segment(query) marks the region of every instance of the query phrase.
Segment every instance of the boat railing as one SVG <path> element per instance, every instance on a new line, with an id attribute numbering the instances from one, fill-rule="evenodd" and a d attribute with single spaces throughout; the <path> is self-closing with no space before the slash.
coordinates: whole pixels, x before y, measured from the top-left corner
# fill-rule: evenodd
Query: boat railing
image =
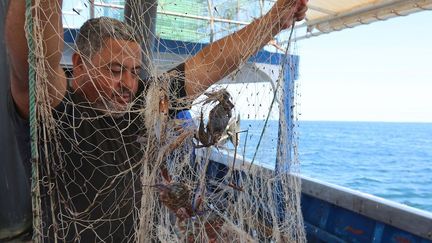
<path id="1" fill-rule="evenodd" d="M 389 226 L 394 227 L 403 231 L 407 232 L 424 239 L 432 240 L 432 213 L 395 202 L 355 190 L 325 182 L 320 180 L 311 178 L 297 174 L 291 174 L 289 175 L 297 177 L 301 180 L 302 194 L 303 197 L 310 197 L 324 202 L 333 206 L 342 208 Z M 247 173 L 250 167 L 250 161 L 244 160 L 241 156 L 237 156 L 234 163 L 234 157 L 230 154 L 223 152 L 213 150 L 209 156 L 210 161 L 216 163 L 226 166 L 231 167 L 235 164 L 235 171 Z M 273 169 L 260 163 L 256 163 L 251 167 L 259 167 L 271 173 Z M 203 153 L 198 151 L 197 155 L 202 157 Z M 309 220 L 305 217 L 305 221 Z"/>

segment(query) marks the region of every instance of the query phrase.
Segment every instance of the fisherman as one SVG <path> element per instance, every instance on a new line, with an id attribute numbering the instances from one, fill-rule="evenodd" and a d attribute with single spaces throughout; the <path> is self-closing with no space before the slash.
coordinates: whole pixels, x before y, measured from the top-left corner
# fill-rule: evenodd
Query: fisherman
<path id="1" fill-rule="evenodd" d="M 61 0 L 37 1 L 40 5 L 32 11 L 38 14 L 38 22 L 43 26 L 42 43 L 45 58 L 43 63 L 49 86 L 49 100 L 53 117 L 62 127 L 62 132 L 55 142 L 51 142 L 39 152 L 42 161 L 52 159 L 50 155 L 61 157 L 63 163 L 52 169 L 42 167 L 42 171 L 55 173 L 54 184 L 42 185 L 41 191 L 43 230 L 44 237 L 57 237 L 61 240 L 89 242 L 101 241 L 116 242 L 130 242 L 135 236 L 137 209 L 141 199 L 138 193 L 140 187 L 139 166 L 135 166 L 141 159 L 143 154 L 141 144 L 136 140 L 146 128 L 137 114 L 130 114 L 131 103 L 140 104 L 136 100 L 144 97 L 146 83 L 140 81 L 139 74 L 143 68 L 140 39 L 129 26 L 119 21 L 105 17 L 88 20 L 80 29 L 76 41 L 76 49 L 72 57 L 73 77 L 68 81 L 60 64 L 63 50 L 61 5 Z M 169 79 L 169 89 L 174 98 L 194 97 L 225 76 L 237 69 L 240 64 L 261 48 L 282 30 L 289 28 L 294 21 L 299 21 L 305 18 L 307 0 L 278 0 L 268 13 L 237 32 L 215 42 L 204 48 L 198 53 L 163 75 Z M 8 109 L 24 159 L 23 163 L 30 178 L 29 97 L 29 81 L 28 45 L 24 29 L 25 21 L 25 1 L 11 0 L 8 7 L 5 35 L 10 64 L 10 78 L 11 86 Z M 59 195 L 49 196 L 52 191 L 51 185 L 55 187 Z M 115 176 L 121 171 L 127 171 L 122 177 Z M 55 198 L 56 202 L 52 205 L 49 198 Z M 30 191 L 27 198 L 30 203 Z"/>

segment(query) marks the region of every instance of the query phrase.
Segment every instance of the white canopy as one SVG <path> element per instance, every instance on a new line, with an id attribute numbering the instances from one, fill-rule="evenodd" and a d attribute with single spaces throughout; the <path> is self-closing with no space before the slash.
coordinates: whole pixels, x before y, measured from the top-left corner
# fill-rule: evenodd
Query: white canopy
<path id="1" fill-rule="evenodd" d="M 354 27 L 358 25 L 371 23 L 376 21 L 385 20 L 393 17 L 409 15 L 408 14 L 424 10 L 432 10 L 432 0 L 309 0 L 309 10 L 307 14 L 306 21 L 297 28 L 306 27 L 306 32 L 303 36 L 301 32 L 297 39 L 297 40 L 332 32 Z"/>

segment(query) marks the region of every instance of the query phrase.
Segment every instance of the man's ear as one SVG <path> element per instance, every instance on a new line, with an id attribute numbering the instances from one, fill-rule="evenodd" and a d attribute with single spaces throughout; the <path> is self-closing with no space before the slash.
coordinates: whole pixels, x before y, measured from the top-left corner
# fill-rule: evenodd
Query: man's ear
<path id="1" fill-rule="evenodd" d="M 85 68 L 85 66 L 82 58 L 81 55 L 76 52 L 74 52 L 72 56 L 73 72 L 76 74 L 83 72 L 83 71 Z"/>

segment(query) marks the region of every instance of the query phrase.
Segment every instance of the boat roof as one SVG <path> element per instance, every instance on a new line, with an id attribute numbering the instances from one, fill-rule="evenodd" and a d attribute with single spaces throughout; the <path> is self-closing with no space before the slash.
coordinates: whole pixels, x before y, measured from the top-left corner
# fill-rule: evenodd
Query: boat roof
<path id="1" fill-rule="evenodd" d="M 308 4 L 309 10 L 307 13 L 306 20 L 296 28 L 304 28 L 307 30 L 299 35 L 298 34 L 297 40 L 303 39 L 324 34 L 342 30 L 360 25 L 367 24 L 388 19 L 394 17 L 405 16 L 409 14 L 425 10 L 432 10 L 432 0 L 342 0 L 310 0 Z"/>

